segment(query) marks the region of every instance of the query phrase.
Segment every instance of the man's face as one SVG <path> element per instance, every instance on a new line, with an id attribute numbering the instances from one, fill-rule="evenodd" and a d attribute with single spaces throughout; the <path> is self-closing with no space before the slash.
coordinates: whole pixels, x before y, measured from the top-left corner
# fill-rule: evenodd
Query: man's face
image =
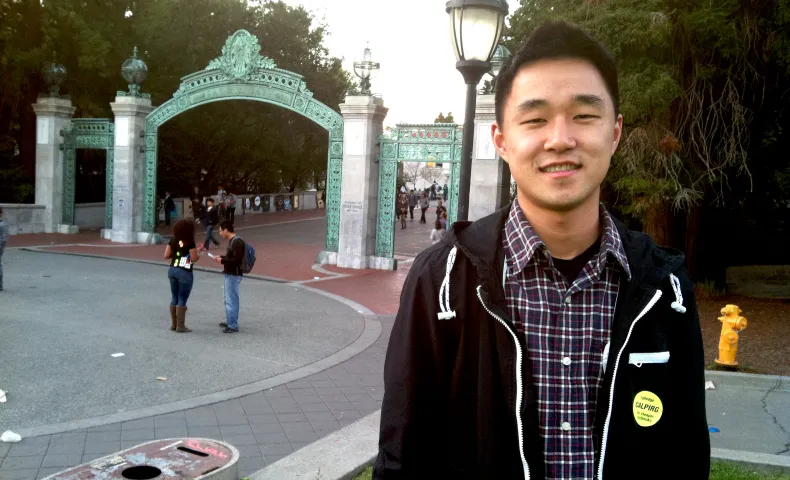
<path id="1" fill-rule="evenodd" d="M 509 165 L 519 191 L 519 201 L 522 207 L 534 206 L 555 211 L 570 211 L 588 202 L 599 203 L 600 186 L 606 176 L 612 155 L 616 150 L 622 131 L 622 115 L 615 115 L 612 99 L 598 70 L 591 63 L 576 59 L 542 60 L 524 67 L 515 76 L 510 96 L 505 101 L 501 125 L 492 125 L 492 137 L 498 152 Z"/>

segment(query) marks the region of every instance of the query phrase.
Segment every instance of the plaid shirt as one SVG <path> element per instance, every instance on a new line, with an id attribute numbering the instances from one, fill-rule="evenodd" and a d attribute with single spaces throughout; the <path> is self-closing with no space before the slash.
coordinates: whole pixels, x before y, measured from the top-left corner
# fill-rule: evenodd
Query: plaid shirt
<path id="1" fill-rule="evenodd" d="M 526 351 L 532 363 L 534 381 L 538 391 L 539 426 L 544 442 L 544 454 L 547 479 L 576 480 L 589 480 L 595 477 L 595 456 L 599 441 L 593 435 L 598 391 L 602 382 L 602 353 L 610 338 L 610 328 L 616 305 L 621 272 L 630 277 L 630 271 L 620 238 L 613 221 L 602 205 L 600 210 L 603 229 L 600 252 L 591 258 L 575 280 L 567 281 L 554 266 L 551 255 L 526 218 L 515 200 L 504 228 L 503 240 L 507 269 L 504 286 L 508 309 L 516 329 L 526 335 Z"/>

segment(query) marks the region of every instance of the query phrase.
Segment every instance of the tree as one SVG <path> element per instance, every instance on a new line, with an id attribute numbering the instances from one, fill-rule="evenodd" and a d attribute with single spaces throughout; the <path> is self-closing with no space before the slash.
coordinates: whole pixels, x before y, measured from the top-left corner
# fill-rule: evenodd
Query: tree
<path id="1" fill-rule="evenodd" d="M 444 169 L 437 167 L 426 167 L 421 170 L 421 177 L 429 183 L 431 184 L 438 181 L 444 177 Z"/>
<path id="2" fill-rule="evenodd" d="M 455 123 L 455 121 L 453 117 L 452 112 L 448 112 L 447 116 L 444 116 L 442 112 L 440 112 L 440 113 L 434 121 L 434 123 L 444 123 L 451 124 Z"/>
<path id="3" fill-rule="evenodd" d="M 415 162 L 403 162 L 403 175 L 405 180 L 407 184 L 411 183 L 412 186 L 411 189 L 416 189 L 416 184 L 419 179 L 422 175 L 424 169 L 421 163 Z"/>

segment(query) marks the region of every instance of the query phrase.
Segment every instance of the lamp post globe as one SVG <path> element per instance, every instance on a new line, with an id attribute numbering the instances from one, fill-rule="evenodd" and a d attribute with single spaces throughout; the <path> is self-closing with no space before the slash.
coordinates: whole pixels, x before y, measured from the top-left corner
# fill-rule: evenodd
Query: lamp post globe
<path id="1" fill-rule="evenodd" d="M 497 46 L 491 59 L 491 69 L 489 73 L 495 78 L 498 76 L 511 54 L 511 53 L 505 46 L 501 44 Z"/>
<path id="2" fill-rule="evenodd" d="M 122 66 L 121 71 L 122 75 L 129 85 L 129 96 L 140 96 L 140 86 L 147 77 L 148 69 L 144 61 L 138 58 L 138 49 L 135 45 L 133 52 L 133 56 L 126 60 Z"/>
<path id="3" fill-rule="evenodd" d="M 53 60 L 42 69 L 42 76 L 48 88 L 49 95 L 53 97 L 59 97 L 60 87 L 65 79 L 67 72 L 64 66 Z"/>
<path id="4" fill-rule="evenodd" d="M 380 63 L 373 61 L 371 51 L 369 46 L 365 48 L 362 59 L 358 60 L 353 63 L 353 69 L 355 74 L 360 80 L 360 90 L 362 95 L 371 95 L 370 89 L 371 85 L 370 81 L 377 76 L 380 69 Z"/>
<path id="5" fill-rule="evenodd" d="M 446 11 L 449 15 L 451 39 L 457 62 L 456 67 L 463 76 L 467 86 L 465 119 L 462 146 L 462 158 L 459 188 L 457 220 L 467 220 L 469 212 L 469 194 L 471 179 L 472 147 L 474 140 L 474 119 L 476 104 L 477 86 L 484 75 L 493 69 L 491 60 L 501 36 L 508 10 L 507 0 L 451 0 L 446 3 Z"/>

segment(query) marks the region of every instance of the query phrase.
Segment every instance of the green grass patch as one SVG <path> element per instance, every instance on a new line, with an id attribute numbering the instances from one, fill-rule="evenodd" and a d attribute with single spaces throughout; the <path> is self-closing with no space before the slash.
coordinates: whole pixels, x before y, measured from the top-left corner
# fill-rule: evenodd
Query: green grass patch
<path id="1" fill-rule="evenodd" d="M 790 474 L 768 474 L 757 472 L 752 469 L 726 462 L 713 461 L 711 465 L 711 471 L 710 480 L 790 480 Z"/>
<path id="2" fill-rule="evenodd" d="M 372 480 L 372 467 L 368 466 L 363 472 L 356 476 L 353 480 Z"/>
<path id="3" fill-rule="evenodd" d="M 790 480 L 790 474 L 770 474 L 760 473 L 744 467 L 726 462 L 713 461 L 711 465 L 711 471 L 710 480 Z M 367 467 L 368 468 L 353 479 L 355 480 L 372 480 L 372 467 Z"/>

